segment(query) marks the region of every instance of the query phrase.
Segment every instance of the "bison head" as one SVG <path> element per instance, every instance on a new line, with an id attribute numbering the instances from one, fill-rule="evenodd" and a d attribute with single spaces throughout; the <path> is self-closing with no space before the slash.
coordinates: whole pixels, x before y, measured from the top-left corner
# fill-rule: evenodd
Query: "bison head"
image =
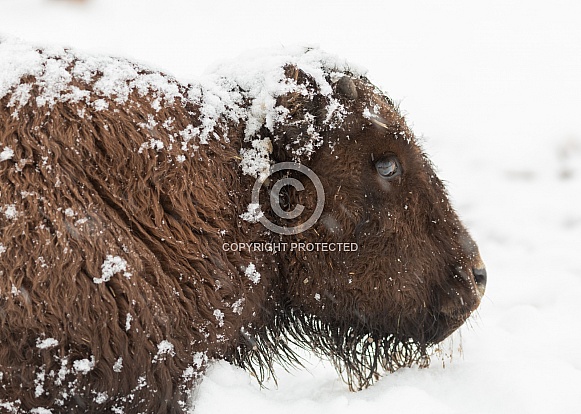
<path id="1" fill-rule="evenodd" d="M 393 103 L 364 77 L 341 73 L 327 73 L 327 80 L 332 89 L 325 94 L 313 77 L 295 67 L 289 66 L 285 69 L 288 81 L 297 85 L 296 89 L 277 98 L 282 117 L 271 130 L 262 132 L 272 140 L 274 163 L 295 162 L 309 168 L 321 181 L 315 182 L 300 171 L 289 169 L 272 174 L 265 184 L 263 210 L 266 219 L 280 228 L 295 228 L 301 231 L 271 232 L 271 242 L 287 243 L 280 253 L 280 310 L 276 318 L 277 332 L 330 357 L 353 389 L 367 386 L 381 367 L 389 371 L 418 362 L 425 365 L 430 345 L 440 342 L 460 326 L 478 306 L 485 290 L 486 272 L 475 244 L 450 204 L 444 186 Z M 299 225 L 316 212 L 319 207 L 320 218 L 308 230 Z M 279 185 L 282 178 L 300 184 Z M 324 194 L 324 206 L 321 211 L 321 189 Z M 273 205 L 288 214 L 273 211 Z"/>

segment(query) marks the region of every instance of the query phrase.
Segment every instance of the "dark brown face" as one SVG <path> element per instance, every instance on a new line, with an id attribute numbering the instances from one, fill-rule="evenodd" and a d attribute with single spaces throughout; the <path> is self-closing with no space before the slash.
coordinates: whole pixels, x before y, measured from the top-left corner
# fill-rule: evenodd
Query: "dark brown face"
<path id="1" fill-rule="evenodd" d="M 325 208 L 315 227 L 291 238 L 296 243 L 328 243 L 335 251 L 296 251 L 288 255 L 286 266 L 287 293 L 290 306 L 300 315 L 312 315 L 331 330 L 335 327 L 358 337 L 385 338 L 390 337 L 402 342 L 410 341 L 424 345 L 440 342 L 461 325 L 478 306 L 485 289 L 486 272 L 476 246 L 449 203 L 444 187 L 401 117 L 386 98 L 377 94 L 372 86 L 362 81 L 355 81 L 357 94 L 336 94 L 348 110 L 344 128 L 327 131 L 322 144 L 308 165 L 320 179 L 325 191 Z M 314 211 L 315 190 L 311 182 L 297 176 L 305 186 L 305 191 L 292 191 L 288 194 L 287 207 L 292 209 L 294 204 L 304 205 L 307 211 Z M 336 251 L 340 243 L 349 243 L 349 251 Z"/>

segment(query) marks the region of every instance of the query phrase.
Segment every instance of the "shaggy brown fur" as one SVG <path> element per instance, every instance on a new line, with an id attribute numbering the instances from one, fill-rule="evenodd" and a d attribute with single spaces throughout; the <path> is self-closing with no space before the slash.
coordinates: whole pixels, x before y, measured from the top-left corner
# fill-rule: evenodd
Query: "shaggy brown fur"
<path id="1" fill-rule="evenodd" d="M 183 412 L 188 393 L 211 359 L 228 359 L 264 377 L 275 359 L 296 364 L 297 358 L 287 344 L 295 343 L 330 357 L 354 390 L 368 385 L 381 367 L 389 371 L 427 360 L 427 348 L 456 330 L 479 304 L 484 284 L 478 252 L 449 203 L 444 188 L 391 101 L 374 88 L 367 79 L 349 76 L 335 82 L 332 95 L 322 94 L 313 78 L 291 65 L 285 74 L 310 93 L 293 93 L 279 97 L 277 103 L 290 111 L 284 120 L 258 132 L 273 142 L 272 162 L 301 161 L 321 178 L 327 199 L 323 215 L 313 228 L 294 236 L 281 236 L 240 218 L 249 204 L 254 177 L 240 174 L 240 149 L 252 147 L 244 137 L 245 122 L 222 117 L 214 129 L 216 138 L 203 143 L 184 160 L 174 138 L 178 132 L 201 125 L 200 105 L 182 98 L 156 106 L 153 95 L 134 90 L 124 102 L 95 94 L 90 100 L 59 102 L 47 108 L 32 100 L 18 110 L 10 104 L 10 93 L 0 101 L 0 150 L 9 146 L 14 154 L 0 162 L 0 406 L 20 413 L 41 406 L 57 412 L 121 410 L 146 413 Z M 346 242 L 359 244 L 356 252 L 225 251 L 223 243 L 278 242 Z M 284 190 L 283 203 L 287 209 L 299 203 L 312 212 L 316 198 L 313 186 L 304 176 L 296 175 L 305 184 L 305 191 Z M 378 175 L 374 162 L 391 154 L 399 159 L 403 174 L 389 182 Z M 346 108 L 340 129 L 323 121 L 332 98 Z M 42 86 L 31 75 L 19 82 L 31 86 L 30 96 L 40 96 Z M 320 140 L 312 155 L 301 152 L 313 135 L 313 125 Z M 285 224 L 269 211 L 265 187 L 262 210 L 274 222 Z M 90 91 L 100 74 L 87 84 L 76 80 L 78 88 Z M 249 264 L 254 264 L 261 280 L 247 277 Z M 95 99 L 107 99 L 107 110 L 95 110 Z M 176 84 L 185 97 L 187 87 Z M 363 116 L 373 106 L 374 116 Z"/>

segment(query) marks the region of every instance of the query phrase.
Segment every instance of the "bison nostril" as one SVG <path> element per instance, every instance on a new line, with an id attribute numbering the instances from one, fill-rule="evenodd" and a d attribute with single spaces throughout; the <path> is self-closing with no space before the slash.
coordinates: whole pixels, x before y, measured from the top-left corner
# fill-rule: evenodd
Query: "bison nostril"
<path id="1" fill-rule="evenodd" d="M 476 284 L 481 286 L 485 286 L 487 281 L 487 273 L 486 268 L 482 267 L 484 268 L 473 268 L 473 273 Z"/>

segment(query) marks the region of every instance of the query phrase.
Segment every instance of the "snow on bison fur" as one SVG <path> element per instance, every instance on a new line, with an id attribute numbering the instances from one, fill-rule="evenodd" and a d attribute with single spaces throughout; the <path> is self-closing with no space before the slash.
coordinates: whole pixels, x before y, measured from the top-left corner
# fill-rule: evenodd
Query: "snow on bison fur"
<path id="1" fill-rule="evenodd" d="M 250 370 L 260 379 L 271 373 L 273 362 L 301 363 L 293 349 L 302 346 L 330 359 L 353 390 L 368 386 L 379 374 L 414 364 L 427 365 L 431 347 L 456 330 L 479 305 L 487 277 L 476 246 L 449 203 L 445 189 L 393 103 L 357 69 L 336 58 L 312 49 L 287 49 L 252 56 L 222 65 L 196 83 L 184 84 L 167 75 L 121 59 L 91 56 L 58 48 L 36 48 L 11 39 L 0 39 L 0 408 L 13 412 L 94 412 L 159 413 L 188 411 L 188 397 L 211 360 L 224 359 Z M 312 179 L 292 168 L 269 176 L 273 164 L 293 161 L 311 169 L 319 177 L 325 198 L 321 216 L 311 228 L 285 234 L 265 228 L 264 220 L 291 230 L 312 214 L 322 200 Z M 301 215 L 291 219 L 275 213 L 277 205 L 287 212 L 305 209 Z M 263 180 L 258 206 L 251 194 L 257 178 Z M 275 187 L 281 178 L 300 180 L 304 188 L 295 184 Z M 271 202 L 269 188 L 280 197 Z"/>

